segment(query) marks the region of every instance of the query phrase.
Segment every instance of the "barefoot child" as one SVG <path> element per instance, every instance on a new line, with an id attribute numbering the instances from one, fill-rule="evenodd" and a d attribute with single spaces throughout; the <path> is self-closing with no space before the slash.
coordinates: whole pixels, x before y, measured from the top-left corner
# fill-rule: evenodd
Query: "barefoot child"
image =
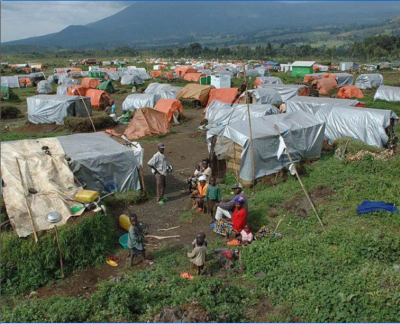
<path id="1" fill-rule="evenodd" d="M 220 187 L 216 184 L 216 180 L 213 176 L 210 180 L 206 193 L 206 197 L 205 198 L 207 202 L 208 211 L 210 215 L 211 219 L 211 223 L 209 224 L 213 224 L 215 222 L 214 218 L 215 216 L 215 212 L 217 204 L 221 202 L 222 195 L 221 192 Z"/>
<path id="2" fill-rule="evenodd" d="M 192 251 L 192 252 L 187 253 L 187 257 L 191 260 L 190 261 L 193 265 L 193 267 L 197 267 L 198 273 L 198 275 L 202 275 L 204 271 L 204 265 L 206 257 L 206 247 L 204 243 L 204 238 L 201 236 L 197 236 L 196 239 L 196 246 Z"/>
<path id="3" fill-rule="evenodd" d="M 249 225 L 247 224 L 246 224 L 243 229 L 240 233 L 240 235 L 238 239 L 241 243 L 242 244 L 246 245 L 252 242 L 253 240 L 253 234 L 251 230 Z"/>
<path id="4" fill-rule="evenodd" d="M 207 247 L 206 234 L 204 232 L 200 232 L 196 237 L 192 243 L 192 247 L 193 249 L 197 247 L 198 247 L 197 242 L 197 237 L 201 237 L 204 241 L 203 245 L 206 247 Z"/>
<path id="5" fill-rule="evenodd" d="M 129 217 L 131 225 L 130 226 L 128 236 L 128 240 L 127 244 L 130 250 L 130 252 L 129 265 L 132 266 L 133 262 L 133 258 L 137 255 L 143 255 L 143 259 L 145 259 L 145 250 L 143 242 L 143 231 L 142 229 L 139 225 L 138 219 L 136 214 L 132 213 L 130 213 L 130 217 Z"/>

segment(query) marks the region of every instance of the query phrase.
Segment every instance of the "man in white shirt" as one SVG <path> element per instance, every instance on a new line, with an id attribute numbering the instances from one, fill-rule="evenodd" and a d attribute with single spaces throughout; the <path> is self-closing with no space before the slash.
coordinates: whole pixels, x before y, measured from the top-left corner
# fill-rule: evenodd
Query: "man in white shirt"
<path id="1" fill-rule="evenodd" d="M 165 145 L 159 142 L 158 147 L 158 152 L 149 160 L 148 164 L 152 169 L 155 176 L 156 184 L 157 199 L 157 203 L 164 206 L 165 202 L 164 193 L 166 184 L 167 164 L 166 158 L 164 154 Z"/>

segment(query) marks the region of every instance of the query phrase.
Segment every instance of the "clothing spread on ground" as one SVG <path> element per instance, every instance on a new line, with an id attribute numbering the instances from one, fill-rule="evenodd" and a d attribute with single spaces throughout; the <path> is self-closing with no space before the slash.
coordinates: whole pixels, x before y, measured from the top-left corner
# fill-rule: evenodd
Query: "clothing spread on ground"
<path id="1" fill-rule="evenodd" d="M 379 202 L 367 201 L 363 201 L 361 205 L 356 209 L 357 214 L 367 213 L 371 213 L 378 210 L 392 212 L 398 212 L 398 209 L 394 204 L 381 201 Z"/>
<path id="2" fill-rule="evenodd" d="M 167 163 L 165 155 L 160 152 L 158 152 L 148 161 L 148 165 L 155 168 L 157 171 L 159 173 L 164 176 L 166 176 L 167 172 Z"/>

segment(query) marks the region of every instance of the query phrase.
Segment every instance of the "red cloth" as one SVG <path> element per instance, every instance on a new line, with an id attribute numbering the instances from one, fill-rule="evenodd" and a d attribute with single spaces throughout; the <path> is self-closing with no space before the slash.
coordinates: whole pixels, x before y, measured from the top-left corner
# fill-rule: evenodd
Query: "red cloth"
<path id="1" fill-rule="evenodd" d="M 238 210 L 236 207 L 235 209 L 232 216 L 232 221 L 233 229 L 239 233 L 242 231 L 247 221 L 247 213 L 245 209 L 246 208 L 242 208 L 241 210 Z"/>

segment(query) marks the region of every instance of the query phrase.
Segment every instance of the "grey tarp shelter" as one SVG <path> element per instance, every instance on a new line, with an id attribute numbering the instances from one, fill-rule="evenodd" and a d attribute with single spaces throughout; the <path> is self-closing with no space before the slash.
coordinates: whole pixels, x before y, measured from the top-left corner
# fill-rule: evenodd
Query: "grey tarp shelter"
<path id="1" fill-rule="evenodd" d="M 252 95 L 253 98 L 253 103 L 262 104 L 280 104 L 283 102 L 281 96 L 278 91 L 277 91 L 273 89 L 265 88 L 258 88 L 256 89 L 247 91 Z M 245 94 L 241 95 L 244 96 Z M 256 102 L 254 102 L 255 99 Z"/>
<path id="2" fill-rule="evenodd" d="M 145 94 L 152 94 L 156 96 L 156 100 L 161 99 L 176 99 L 178 92 L 183 88 L 179 87 L 173 86 L 169 84 L 153 83 L 152 83 L 145 89 Z"/>
<path id="3" fill-rule="evenodd" d="M 299 110 L 302 110 L 311 114 L 315 113 L 313 112 L 321 106 L 326 106 L 330 107 L 335 106 L 356 106 L 359 102 L 358 100 L 348 99 L 340 99 L 320 97 L 315 97 L 297 96 L 292 98 L 286 102 L 286 112 L 291 112 Z"/>
<path id="4" fill-rule="evenodd" d="M 77 80 L 69 77 L 67 76 L 61 76 L 58 80 L 58 84 L 61 85 L 66 85 L 71 86 L 80 84 L 80 81 Z"/>
<path id="5" fill-rule="evenodd" d="M 67 91 L 69 86 L 67 85 L 59 85 L 57 88 L 57 95 L 67 95 Z"/>
<path id="6" fill-rule="evenodd" d="M 291 98 L 297 96 L 302 89 L 306 89 L 304 85 L 289 85 L 279 84 L 281 85 L 275 84 L 263 84 L 257 87 L 260 88 L 272 89 L 278 92 L 282 99 L 282 102 L 285 102 Z"/>
<path id="7" fill-rule="evenodd" d="M 126 73 L 122 75 L 121 80 L 121 84 L 124 85 L 140 85 L 145 83 L 145 81 L 138 75 L 130 74 Z"/>
<path id="8" fill-rule="evenodd" d="M 279 77 L 267 76 L 263 77 L 257 77 L 256 80 L 258 80 L 263 84 L 283 84 L 283 83 Z"/>
<path id="9" fill-rule="evenodd" d="M 336 76 L 336 80 L 338 84 L 338 87 L 342 87 L 352 85 L 354 80 L 354 75 L 347 73 L 332 73 Z"/>
<path id="10" fill-rule="evenodd" d="M 154 108 L 154 107 L 156 103 L 156 96 L 153 94 L 131 94 L 133 95 L 128 95 L 124 101 L 123 102 L 122 107 L 124 110 L 128 110 L 132 111 L 145 107 Z"/>
<path id="11" fill-rule="evenodd" d="M 105 76 L 105 78 L 114 81 L 118 81 L 121 77 L 123 74 L 123 72 L 121 71 L 103 71 L 103 73 Z"/>
<path id="12" fill-rule="evenodd" d="M 41 94 L 50 94 L 53 90 L 50 82 L 46 80 L 41 80 L 37 85 L 37 92 Z"/>
<path id="13" fill-rule="evenodd" d="M 362 74 L 358 76 L 356 80 L 355 85 L 362 90 L 374 88 L 378 88 L 379 86 L 383 84 L 383 76 L 380 74 Z"/>
<path id="14" fill-rule="evenodd" d="M 27 98 L 28 114 L 28 120 L 32 123 L 36 124 L 51 123 L 55 123 L 59 125 L 64 125 L 64 117 L 68 116 L 83 117 L 89 117 L 85 106 L 85 104 L 91 116 L 92 113 L 92 109 L 89 97 L 83 97 L 64 95 L 63 96 L 57 95 L 38 95 Z"/>
<path id="15" fill-rule="evenodd" d="M 134 155 L 133 150 L 119 143 L 103 132 L 78 134 L 66 136 L 57 137 L 70 161 L 68 163 L 71 170 L 81 183 L 86 183 L 89 190 L 96 190 L 102 192 L 110 192 L 114 191 L 121 192 L 125 192 L 129 190 L 140 190 L 139 172 L 140 162 L 138 157 Z"/>
<path id="16" fill-rule="evenodd" d="M 277 155 L 280 143 L 278 135 L 275 128 L 276 123 L 285 141 L 288 150 L 294 162 L 298 162 L 302 159 L 319 158 L 321 153 L 324 136 L 324 131 L 325 127 L 324 122 L 311 115 L 301 111 L 291 113 L 274 115 L 252 119 L 252 127 L 255 167 L 255 179 L 275 173 L 284 167 L 289 165 L 290 162 L 286 154 L 282 154 L 279 159 Z M 249 126 L 247 121 L 240 121 L 226 126 L 222 136 L 232 141 L 243 148 L 241 156 L 240 178 L 246 181 L 251 181 L 253 177 L 252 156 Z"/>
<path id="17" fill-rule="evenodd" d="M 389 127 L 397 123 L 398 119 L 397 115 L 393 111 L 388 110 L 365 108 L 361 108 L 350 106 L 326 105 L 322 105 L 311 108 L 304 105 L 292 104 L 288 101 L 287 106 L 287 112 L 301 111 L 312 112 L 313 115 L 326 123 L 325 138 L 331 143 L 340 138 L 348 137 L 360 140 L 369 145 L 380 147 L 384 147 L 390 139 L 385 130 Z"/>
<path id="18" fill-rule="evenodd" d="M 400 102 L 400 87 L 388 86 L 381 85 L 377 90 L 374 96 L 374 100 L 383 100 L 391 102 Z"/>
<path id="19" fill-rule="evenodd" d="M 3 86 L 7 86 L 11 88 L 20 88 L 19 80 L 18 76 L 1 76 L 1 85 Z"/>

